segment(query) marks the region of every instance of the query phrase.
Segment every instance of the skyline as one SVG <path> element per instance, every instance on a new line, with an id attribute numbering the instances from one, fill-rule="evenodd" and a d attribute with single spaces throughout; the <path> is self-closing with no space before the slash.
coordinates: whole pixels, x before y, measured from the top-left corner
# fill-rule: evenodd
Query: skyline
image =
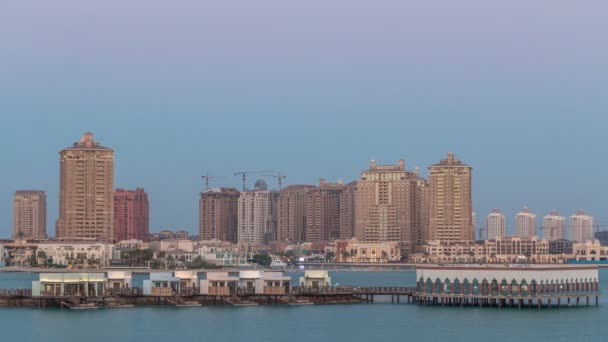
<path id="1" fill-rule="evenodd" d="M 422 175 L 450 150 L 473 169 L 473 199 L 478 225 L 493 208 L 500 208 L 507 218 L 507 232 L 513 232 L 513 216 L 526 205 L 541 217 L 554 208 L 567 217 L 582 207 L 601 224 L 608 223 L 603 194 L 608 188 L 605 132 L 608 125 L 608 51 L 604 43 L 608 30 L 605 20 L 608 4 L 599 0 L 580 3 L 543 0 L 533 3 L 521 0 L 498 4 L 480 0 L 465 0 L 454 3 L 416 3 L 388 0 L 380 4 L 358 1 L 313 1 L 287 5 L 278 0 L 221 3 L 187 0 L 171 6 L 157 0 L 109 1 L 89 3 L 73 0 L 56 0 L 52 6 L 8 0 L 0 12 L 0 142 L 4 164 L 0 179 L 0 237 L 10 237 L 13 193 L 22 189 L 45 189 L 48 201 L 47 231 L 53 236 L 58 211 L 59 173 L 58 152 L 90 129 L 101 143 L 116 149 L 116 188 L 144 187 L 150 196 L 151 232 L 166 228 L 198 231 L 198 193 L 204 189 L 200 175 L 229 175 L 242 170 L 276 170 L 287 176 L 284 184 L 318 184 L 318 179 L 353 181 L 372 159 L 386 165 L 404 159 L 408 170 L 419 165 Z M 211 183 L 240 188 L 238 176 Z"/>
<path id="2" fill-rule="evenodd" d="M 150 232 L 158 232 L 164 229 L 185 230 L 195 235 L 198 231 L 198 221 L 193 228 L 180 226 L 167 226 L 155 227 L 151 225 Z M 521 211 L 522 208 L 516 210 L 514 215 L 508 216 L 510 215 L 505 215 L 506 219 L 506 235 L 515 235 L 515 215 Z M 227 187 L 234 188 L 239 191 L 239 185 L 242 185 L 240 178 L 234 175 L 232 181 L 227 182 L 223 179 L 219 179 L 225 181 L 220 184 L 210 184 L 210 188 L 219 187 Z M 247 180 L 247 184 L 248 188 L 252 187 L 254 182 L 260 179 L 265 179 L 269 185 L 269 189 L 276 189 L 277 184 L 272 183 L 277 181 L 273 178 L 268 179 L 267 177 L 256 177 L 259 175 L 250 175 Z M 475 211 L 476 215 L 476 238 L 478 235 L 478 231 L 480 227 L 485 227 L 485 222 L 487 218 L 487 215 L 482 213 L 481 214 L 477 211 Z M 55 236 L 51 232 L 55 233 L 55 228 L 52 224 L 53 220 L 48 219 L 49 211 L 47 206 L 47 222 L 50 222 L 50 224 L 47 223 L 47 232 L 49 232 L 49 236 Z M 542 219 L 545 215 L 549 215 L 552 211 L 556 209 L 553 206 L 550 210 L 545 213 L 540 213 L 540 214 L 533 209 L 534 208 L 530 209 L 533 213 L 537 214 L 537 220 Z M 428 178 L 428 167 L 420 167 L 421 171 L 421 176 Z M 578 210 L 582 210 L 579 208 L 570 213 L 564 213 L 560 212 L 563 216 L 567 218 L 571 215 L 576 214 Z M 202 180 L 199 180 L 199 185 L 200 189 L 199 194 L 204 191 L 204 185 Z M 597 220 L 597 216 L 593 216 L 596 219 L 595 224 L 604 226 L 603 221 Z M 283 180 L 283 188 L 287 187 L 295 184 L 292 184 Z M 311 182 L 309 183 L 299 183 L 302 184 L 317 186 L 318 183 Z M 117 183 L 115 189 L 125 188 L 118 184 Z M 15 190 L 15 191 L 26 190 L 33 190 L 28 188 L 24 188 Z M 378 162 L 378 165 L 386 165 L 391 163 L 382 163 Z M 486 214 L 490 215 L 496 208 L 494 208 Z M 47 199 L 49 191 L 44 189 L 36 189 L 41 190 L 47 192 Z M 151 205 L 149 206 L 153 207 L 153 199 L 150 199 Z M 411 171 L 413 167 L 408 168 L 406 163 L 406 169 Z M 154 217 L 152 209 L 149 216 Z M 363 172 L 366 170 L 365 167 L 358 172 Z M 12 224 L 8 230 L 12 233 Z M 349 183 L 351 180 L 344 180 L 345 183 Z M 473 189 L 475 189 L 475 181 L 473 181 Z M 198 199 L 201 197 L 197 197 L 196 200 L 198 208 Z M 196 215 L 198 216 L 198 209 L 197 207 Z M 135 186 L 134 189 L 141 187 L 139 186 Z M 475 196 L 473 196 L 474 204 L 475 202 Z M 542 229 L 542 223 L 539 229 L 543 230 Z M 51 200 L 47 202 L 53 203 L 53 201 Z M 107 145 L 105 146 L 112 148 L 111 146 Z M 228 183 L 231 185 L 224 185 Z M 353 179 L 356 180 L 360 177 Z M 472 169 L 475 169 L 474 165 Z M 474 176 L 475 174 L 474 170 L 473 172 Z M 231 178 L 228 175 L 227 178 Z M 569 224 L 567 228 L 569 230 Z M 2 231 L 0 229 L 0 234 Z M 475 179 L 475 176 L 472 178 Z M 58 203 L 58 197 L 57 200 Z"/>

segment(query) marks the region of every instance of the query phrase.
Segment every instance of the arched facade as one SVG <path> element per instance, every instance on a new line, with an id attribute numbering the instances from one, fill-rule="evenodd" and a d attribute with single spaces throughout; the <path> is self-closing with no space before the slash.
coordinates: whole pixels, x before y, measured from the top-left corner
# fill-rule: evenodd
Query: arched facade
<path id="1" fill-rule="evenodd" d="M 495 267 L 473 266 L 468 267 L 458 266 L 421 266 L 417 268 L 418 288 L 421 295 L 445 295 L 468 296 L 515 297 L 531 297 L 561 295 L 566 296 L 573 296 L 591 294 L 599 292 L 598 271 L 597 266 L 551 266 L 524 267 L 518 266 L 501 266 Z"/>

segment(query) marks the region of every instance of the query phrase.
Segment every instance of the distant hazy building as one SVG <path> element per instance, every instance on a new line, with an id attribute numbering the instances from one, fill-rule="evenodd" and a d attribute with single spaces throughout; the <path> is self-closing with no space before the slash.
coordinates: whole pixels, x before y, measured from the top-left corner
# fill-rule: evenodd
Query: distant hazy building
<path id="1" fill-rule="evenodd" d="M 472 204 L 472 168 L 456 159 L 452 153 L 448 153 L 447 158 L 429 167 L 430 201 L 430 240 L 449 241 L 475 241 L 475 227 L 472 216 L 473 211 Z"/>
<path id="2" fill-rule="evenodd" d="M 340 204 L 341 194 L 344 186 L 341 182 L 337 183 L 328 183 L 322 178 L 318 187 L 309 189 L 306 195 L 307 204 L 306 209 L 306 218 L 305 241 L 310 242 L 335 240 L 340 238 Z"/>
<path id="3" fill-rule="evenodd" d="M 565 217 L 559 215 L 559 214 L 556 210 L 552 210 L 550 214 L 546 215 L 543 219 L 543 225 L 542 229 L 544 238 L 550 241 L 562 239 L 566 237 L 566 231 Z"/>
<path id="4" fill-rule="evenodd" d="M 356 198 L 356 208 L 355 213 L 356 217 L 355 236 L 361 242 L 376 242 L 393 241 L 400 242 L 404 255 L 414 250 L 418 236 L 413 230 L 413 225 L 416 215 L 416 189 L 417 175 L 406 170 L 404 161 L 400 160 L 398 165 L 378 165 L 372 159 L 369 169 L 362 172 L 357 183 Z"/>
<path id="5" fill-rule="evenodd" d="M 235 243 L 238 241 L 238 211 L 239 193 L 236 189 L 230 188 L 212 188 L 202 193 L 199 202 L 199 240 L 214 240 L 229 241 Z"/>
<path id="6" fill-rule="evenodd" d="M 487 235 L 488 240 L 493 240 L 497 238 L 505 236 L 505 229 L 506 223 L 505 216 L 501 213 L 499 209 L 495 209 L 488 215 L 486 223 Z"/>
<path id="7" fill-rule="evenodd" d="M 430 187 L 427 180 L 419 176 L 419 171 L 417 167 L 414 172 L 414 173 L 417 178 L 415 188 L 415 212 L 412 227 L 412 234 L 413 234 L 416 246 L 423 246 L 429 239 L 429 213 Z"/>
<path id="8" fill-rule="evenodd" d="M 516 236 L 521 237 L 532 237 L 537 235 L 536 228 L 536 216 L 534 213 L 530 212 L 528 208 L 524 207 L 515 217 L 516 225 Z"/>
<path id="9" fill-rule="evenodd" d="M 288 240 L 294 242 L 303 242 L 306 238 L 306 230 L 307 222 L 306 218 L 307 210 L 307 192 L 315 187 L 311 185 L 292 185 L 281 189 L 278 200 L 278 225 L 277 240 L 283 241 Z"/>
<path id="10" fill-rule="evenodd" d="M 72 146 L 60 151 L 60 208 L 56 228 L 56 237 L 61 238 L 113 240 L 114 208 L 113 200 L 114 180 L 114 151 L 94 141 L 92 133 L 85 133 L 80 140 Z"/>
<path id="11" fill-rule="evenodd" d="M 44 191 L 32 190 L 21 190 L 16 192 L 14 196 L 13 217 L 13 239 L 44 239 L 47 237 L 46 230 L 46 196 Z"/>
<path id="12" fill-rule="evenodd" d="M 141 187 L 134 190 L 117 189 L 114 193 L 114 241 L 133 240 L 149 241 L 149 206 L 148 195 Z"/>
<path id="13" fill-rule="evenodd" d="M 340 239 L 350 239 L 354 237 L 355 231 L 355 224 L 356 220 L 355 213 L 355 196 L 357 184 L 358 182 L 354 181 L 344 186 L 341 193 L 340 198 Z"/>
<path id="14" fill-rule="evenodd" d="M 244 191 L 239 194 L 238 207 L 238 234 L 237 238 L 239 243 L 256 244 L 264 244 L 268 242 L 269 231 L 271 227 L 273 206 L 273 196 L 272 192 L 267 190 L 261 183 L 256 183 L 256 188 L 252 191 Z"/>
<path id="15" fill-rule="evenodd" d="M 570 218 L 570 240 L 574 242 L 585 242 L 593 240 L 593 217 L 586 215 L 583 210 L 579 210 L 574 214 Z"/>

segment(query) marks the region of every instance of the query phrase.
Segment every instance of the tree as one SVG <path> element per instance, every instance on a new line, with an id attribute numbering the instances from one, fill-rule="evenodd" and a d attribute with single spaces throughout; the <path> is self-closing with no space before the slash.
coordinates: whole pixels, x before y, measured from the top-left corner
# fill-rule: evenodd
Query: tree
<path id="1" fill-rule="evenodd" d="M 258 265 L 266 267 L 270 266 L 272 259 L 269 254 L 264 253 L 260 253 L 262 254 L 255 254 L 252 259 L 254 263 L 258 264 Z"/>

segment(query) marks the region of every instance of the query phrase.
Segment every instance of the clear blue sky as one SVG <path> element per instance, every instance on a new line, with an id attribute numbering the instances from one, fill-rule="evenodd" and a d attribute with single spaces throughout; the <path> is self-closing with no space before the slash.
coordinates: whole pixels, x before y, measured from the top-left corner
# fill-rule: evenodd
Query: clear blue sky
<path id="1" fill-rule="evenodd" d="M 526 204 L 541 217 L 554 207 L 567 216 L 582 207 L 607 225 L 608 155 L 605 150 L 608 124 L 608 1 L 596 0 L 581 2 L 561 0 L 516 0 L 504 2 L 481 0 L 440 1 L 278 0 L 207 1 L 113 0 L 86 2 L 75 0 L 36 1 L 4 0 L 0 3 L 0 139 L 2 166 L 0 177 L 0 236 L 9 236 L 12 223 L 12 198 L 14 190 L 32 188 L 48 191 L 48 231 L 53 234 L 58 211 L 58 151 L 76 141 L 87 129 L 94 132 L 98 141 L 116 150 L 116 187 L 145 187 L 151 198 L 151 231 L 167 228 L 197 231 L 197 205 L 202 173 L 226 176 L 243 169 L 275 169 L 287 175 L 286 183 L 316 183 L 319 178 L 354 180 L 372 157 L 382 164 L 404 159 L 408 168 L 429 166 L 451 151 L 474 169 L 474 202 L 479 221 L 496 206 L 506 213 L 510 230 L 515 212 Z M 214 184 L 239 186 L 239 179 L 233 177 Z"/>

